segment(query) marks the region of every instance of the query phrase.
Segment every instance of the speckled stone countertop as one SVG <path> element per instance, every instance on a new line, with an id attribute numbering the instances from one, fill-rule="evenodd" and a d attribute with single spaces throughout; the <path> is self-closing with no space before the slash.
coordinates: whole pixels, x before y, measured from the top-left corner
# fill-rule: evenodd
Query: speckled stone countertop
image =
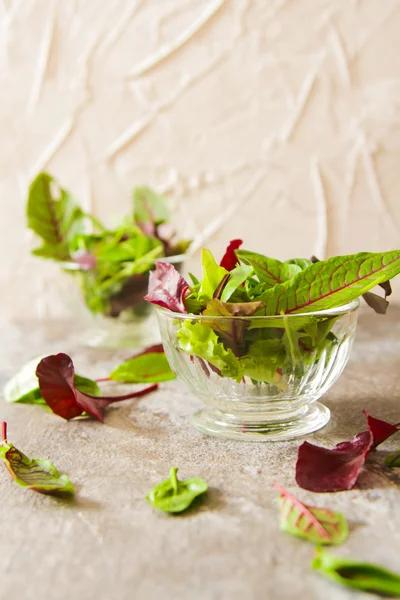
<path id="1" fill-rule="evenodd" d="M 381 564 L 400 572 L 400 469 L 381 469 L 385 455 L 400 446 L 399 436 L 390 439 L 365 467 L 355 490 L 334 494 L 314 494 L 298 489 L 293 478 L 297 448 L 301 440 L 283 443 L 243 443 L 202 436 L 191 427 L 190 416 L 199 403 L 179 382 L 170 382 L 148 397 L 127 401 L 108 409 L 104 425 L 93 421 L 66 421 L 38 407 L 2 404 L 0 417 L 8 421 L 9 439 L 28 455 L 51 459 L 60 471 L 69 475 L 77 490 L 76 501 L 67 502 L 24 490 L 13 483 L 5 470 L 0 468 L 2 558 L 0 568 L 0 598 L 24 599 L 66 599 L 164 600 L 175 599 L 236 600 L 294 599 L 309 600 L 354 600 L 373 596 L 339 588 L 308 568 L 314 551 L 309 544 L 279 532 L 276 495 L 272 485 L 275 480 L 307 503 L 329 506 L 344 513 L 351 525 L 349 540 L 335 553 Z M 364 427 L 363 407 L 379 418 L 400 421 L 400 307 L 391 306 L 384 318 L 369 311 L 362 311 L 353 353 L 344 374 L 323 399 L 333 412 L 329 425 L 307 439 L 329 446 L 350 438 Z M 0 386 L 26 361 L 41 354 L 63 351 L 70 353 L 80 374 L 101 377 L 130 352 L 81 349 L 76 342 L 76 334 L 66 323 L 32 324 L 3 326 L 1 336 Z M 181 477 L 203 476 L 211 487 L 206 501 L 178 518 L 155 513 L 143 498 L 149 489 L 167 476 L 170 466 L 179 466 Z"/>

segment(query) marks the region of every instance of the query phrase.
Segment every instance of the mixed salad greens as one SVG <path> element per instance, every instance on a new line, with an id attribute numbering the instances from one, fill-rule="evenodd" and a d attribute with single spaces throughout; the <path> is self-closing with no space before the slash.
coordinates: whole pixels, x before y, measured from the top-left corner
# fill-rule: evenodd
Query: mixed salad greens
<path id="1" fill-rule="evenodd" d="M 288 374 L 302 376 L 308 365 L 314 365 L 323 355 L 325 360 L 340 342 L 332 329 L 342 312 L 334 310 L 369 292 L 368 304 L 373 305 L 378 312 L 385 312 L 388 303 L 386 297 L 391 291 L 388 281 L 400 272 L 400 251 L 337 256 L 323 261 L 295 258 L 284 262 L 239 248 L 241 240 L 233 240 L 219 265 L 209 250 L 202 250 L 202 276 L 201 281 L 191 274 L 191 285 L 178 274 L 172 265 L 160 261 L 150 276 L 148 294 L 144 299 L 177 313 L 197 315 L 192 319 L 176 319 L 178 348 L 191 356 L 196 356 L 221 376 L 232 378 L 239 382 L 246 378 L 255 383 L 264 382 L 285 390 Z M 368 291 L 378 284 L 384 288 L 385 299 Z M 328 314 L 317 314 L 329 310 Z"/>
<path id="2" fill-rule="evenodd" d="M 42 240 L 42 245 L 31 252 L 36 256 L 60 262 L 66 270 L 79 279 L 85 302 L 91 312 L 117 317 L 124 311 L 143 311 L 143 296 L 148 286 L 148 273 L 159 257 L 169 257 L 183 254 L 190 245 L 190 241 L 176 239 L 175 233 L 169 226 L 170 213 L 165 198 L 147 187 L 138 187 L 133 191 L 134 209 L 116 229 L 108 229 L 98 220 L 83 211 L 67 190 L 61 188 L 51 175 L 42 172 L 34 179 L 29 188 L 27 207 L 27 224 Z M 88 233 L 89 226 L 92 232 Z"/>

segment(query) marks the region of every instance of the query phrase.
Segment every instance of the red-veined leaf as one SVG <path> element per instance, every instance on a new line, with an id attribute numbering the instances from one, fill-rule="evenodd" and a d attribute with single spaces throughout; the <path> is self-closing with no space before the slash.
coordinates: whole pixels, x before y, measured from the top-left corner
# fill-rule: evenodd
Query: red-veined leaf
<path id="1" fill-rule="evenodd" d="M 280 526 L 281 530 L 295 536 L 303 538 L 315 544 L 333 544 L 338 545 L 344 542 L 348 536 L 348 526 L 346 521 L 342 514 L 328 509 L 305 505 L 279 485 L 275 483 L 274 485 L 280 493 Z"/>
<path id="2" fill-rule="evenodd" d="M 85 412 L 103 423 L 105 408 L 112 403 L 144 395 L 153 391 L 158 387 L 156 384 L 142 390 L 121 396 L 109 397 L 93 396 L 84 393 L 77 389 L 74 383 L 74 366 L 70 357 L 63 353 L 52 355 L 42 359 L 37 368 L 36 373 L 39 383 L 41 393 L 46 402 L 53 412 L 66 419 L 71 419 L 80 415 Z"/>

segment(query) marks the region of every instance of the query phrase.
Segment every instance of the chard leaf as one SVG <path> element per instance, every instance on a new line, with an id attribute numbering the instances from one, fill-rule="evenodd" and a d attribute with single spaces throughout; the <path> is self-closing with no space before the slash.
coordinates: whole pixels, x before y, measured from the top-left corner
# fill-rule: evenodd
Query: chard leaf
<path id="1" fill-rule="evenodd" d="M 244 243 L 240 239 L 231 240 L 220 263 L 220 266 L 224 267 L 227 271 L 231 271 L 235 268 L 238 263 L 238 258 L 236 254 L 236 250 Z"/>
<path id="2" fill-rule="evenodd" d="M 40 493 L 55 495 L 74 495 L 74 489 L 70 481 L 66 475 L 61 475 L 55 467 L 50 461 L 42 459 L 30 459 L 19 450 L 7 441 L 6 423 L 2 422 L 3 441 L 0 445 L 0 459 L 4 462 L 7 469 L 17 484 L 24 487 Z"/>
<path id="3" fill-rule="evenodd" d="M 400 597 L 400 574 L 397 574 L 377 565 L 355 561 L 350 559 L 338 557 L 319 547 L 310 567 L 333 581 L 342 585 L 367 592 L 394 597 Z"/>
<path id="4" fill-rule="evenodd" d="M 255 273 L 260 281 L 268 285 L 268 287 L 273 287 L 278 284 L 280 284 L 292 278 L 297 274 L 301 272 L 301 267 L 296 264 L 288 263 L 283 263 L 276 259 L 264 256 L 260 254 L 251 252 L 246 250 L 238 250 L 237 255 L 241 261 L 253 267 Z"/>
<path id="5" fill-rule="evenodd" d="M 386 457 L 385 461 L 385 465 L 392 468 L 395 467 L 400 467 L 400 450 L 398 450 Z"/>
<path id="6" fill-rule="evenodd" d="M 86 413 L 103 423 L 105 409 L 111 403 L 141 396 L 154 391 L 158 387 L 156 384 L 142 390 L 121 396 L 107 397 L 97 396 L 85 393 L 81 391 L 75 386 L 74 379 L 74 366 L 70 357 L 63 353 L 49 356 L 41 360 L 36 371 L 42 396 L 53 412 L 63 418 L 68 420 Z"/>
<path id="7" fill-rule="evenodd" d="M 70 260 L 69 243 L 75 234 L 83 232 L 83 225 L 84 213 L 75 203 L 67 191 L 59 187 L 55 179 L 46 173 L 39 173 L 30 185 L 26 210 L 28 227 L 34 231 L 44 242 L 42 247 L 34 250 L 34 254 L 46 258 L 53 258 L 57 260 Z"/>
<path id="8" fill-rule="evenodd" d="M 184 303 L 184 299 L 189 286 L 185 280 L 179 273 L 172 264 L 161 261 L 157 261 L 155 270 L 150 273 L 148 292 L 144 299 L 145 300 L 163 307 L 175 312 L 187 313 Z"/>
<path id="9" fill-rule="evenodd" d="M 154 487 L 146 496 L 147 501 L 155 508 L 164 512 L 171 513 L 180 513 L 186 510 L 192 503 L 196 497 L 204 494 L 207 490 L 208 486 L 204 479 L 198 478 L 193 478 L 181 481 L 177 477 L 178 468 L 171 468 L 169 478 Z"/>
<path id="10" fill-rule="evenodd" d="M 223 278 L 229 273 L 225 268 L 218 266 L 211 252 L 206 249 L 202 249 L 202 279 L 198 295 L 198 300 L 205 303 L 213 298 L 215 292 Z"/>
<path id="11" fill-rule="evenodd" d="M 305 442 L 298 448 L 298 457 L 296 465 L 296 483 L 304 489 L 315 492 L 333 492 L 351 489 L 356 483 L 359 473 L 373 444 L 373 437 L 370 431 L 365 431 L 357 435 L 350 441 L 338 443 L 332 450 Z"/>
<path id="12" fill-rule="evenodd" d="M 220 298 L 222 302 L 228 302 L 232 295 L 234 294 L 238 287 L 242 285 L 250 275 L 253 270 L 251 266 L 239 266 L 230 271 L 230 276 L 223 290 Z"/>
<path id="13" fill-rule="evenodd" d="M 327 309 L 343 305 L 353 300 L 380 283 L 392 278 L 400 272 L 400 250 L 379 253 L 363 253 L 345 256 L 339 256 L 323 261 L 318 262 L 297 274 L 293 279 L 268 290 L 259 298 L 265 305 L 265 314 L 270 315 L 285 313 L 307 312 Z"/>
<path id="14" fill-rule="evenodd" d="M 163 349 L 162 344 L 156 347 L 152 347 L 149 351 L 145 351 L 129 359 L 114 369 L 110 375 L 110 379 L 127 383 L 157 383 L 170 380 L 175 379 L 175 375 L 171 369 Z"/>
<path id="15" fill-rule="evenodd" d="M 179 348 L 190 355 L 198 356 L 215 367 L 220 370 L 222 376 L 231 377 L 240 381 L 242 374 L 242 369 L 239 361 L 230 348 L 226 349 L 214 331 L 208 327 L 203 326 L 201 323 L 193 323 L 189 320 L 185 320 L 181 327 L 177 332 L 177 336 Z"/>
<path id="16" fill-rule="evenodd" d="M 37 404 L 48 407 L 40 391 L 38 379 L 36 373 L 36 368 L 43 357 L 38 357 L 25 365 L 6 385 L 4 389 L 4 397 L 6 401 L 12 403 Z M 100 389 L 96 382 L 85 377 L 75 374 L 74 381 L 75 386 L 81 391 L 98 397 L 101 393 Z"/>
<path id="17" fill-rule="evenodd" d="M 285 532 L 307 540 L 315 544 L 329 544 L 340 545 L 348 538 L 348 525 L 346 520 L 342 514 L 328 509 L 305 505 L 279 485 L 274 484 L 280 493 L 279 501 L 280 507 L 280 529 Z"/>
<path id="18" fill-rule="evenodd" d="M 145 224 L 156 226 L 166 222 L 170 219 L 170 213 L 166 199 L 163 196 L 146 186 L 139 187 L 136 187 L 133 193 L 134 207 L 134 221 L 140 225 Z M 145 232 L 150 235 L 154 235 L 155 228 L 152 232 L 148 230 Z"/>

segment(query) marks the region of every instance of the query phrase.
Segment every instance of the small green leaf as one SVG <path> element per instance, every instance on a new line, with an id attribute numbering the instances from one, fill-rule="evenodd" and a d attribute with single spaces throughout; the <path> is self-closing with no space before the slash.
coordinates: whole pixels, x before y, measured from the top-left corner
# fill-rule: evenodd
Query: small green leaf
<path id="1" fill-rule="evenodd" d="M 164 512 L 173 513 L 179 513 L 185 511 L 192 503 L 196 497 L 203 494 L 207 491 L 208 487 L 207 483 L 202 478 L 193 478 L 181 481 L 177 477 L 178 468 L 171 468 L 169 478 L 154 487 L 145 497 L 153 507 Z"/>
<path id="2" fill-rule="evenodd" d="M 338 545 L 343 543 L 348 537 L 348 524 L 342 514 L 328 509 L 305 505 L 276 483 L 275 486 L 280 492 L 279 502 L 280 506 L 280 529 L 285 532 L 290 534 L 307 540 L 315 544 L 330 544 Z"/>
<path id="3" fill-rule="evenodd" d="M 385 461 L 385 465 L 392 468 L 395 467 L 400 467 L 400 450 L 398 450 L 386 457 Z"/>
<path id="4" fill-rule="evenodd" d="M 285 261 L 284 262 L 288 264 L 291 264 L 299 266 L 301 270 L 303 270 L 307 268 L 313 264 L 311 260 L 304 258 L 292 258 L 294 259 L 289 259 Z"/>
<path id="5" fill-rule="evenodd" d="M 70 260 L 69 243 L 74 235 L 83 231 L 84 223 L 84 214 L 66 190 L 58 186 L 56 180 L 48 174 L 41 172 L 37 176 L 30 185 L 26 210 L 28 227 L 34 231 L 43 241 L 43 247 L 34 250 L 34 254 L 46 258 L 52 258 L 56 260 Z"/>
<path id="6" fill-rule="evenodd" d="M 227 270 L 217 264 L 211 252 L 206 249 L 202 249 L 202 279 L 198 295 L 198 300 L 205 303 L 212 299 L 215 291 L 223 278 L 229 273 Z"/>
<path id="7" fill-rule="evenodd" d="M 243 265 L 235 268 L 230 272 L 230 276 L 226 285 L 223 290 L 220 300 L 223 302 L 228 302 L 231 297 L 237 289 L 237 288 L 243 284 L 253 271 L 252 267 Z"/>
<path id="8" fill-rule="evenodd" d="M 114 369 L 110 375 L 111 379 L 128 383 L 157 383 L 170 380 L 175 379 L 175 375 L 171 369 L 164 353 L 148 353 L 139 355 L 128 360 Z"/>
<path id="9" fill-rule="evenodd" d="M 389 571 L 382 567 L 372 564 L 359 562 L 344 558 L 338 557 L 320 548 L 310 566 L 326 577 L 339 584 L 367 592 L 394 597 L 400 597 L 400 575 Z"/>
<path id="10" fill-rule="evenodd" d="M 157 225 L 167 222 L 170 218 L 170 214 L 166 200 L 163 196 L 146 186 L 136 187 L 133 193 L 134 205 L 134 219 L 136 223 L 150 223 Z"/>
<path id="11" fill-rule="evenodd" d="M 24 487 L 40 493 L 56 495 L 74 495 L 74 489 L 69 479 L 66 475 L 61 475 L 55 467 L 50 461 L 43 459 L 30 459 L 6 440 L 6 424 L 3 422 L 2 427 L 4 440 L 0 447 L 0 460 L 3 460 L 9 472 L 17 484 Z"/>
<path id="12" fill-rule="evenodd" d="M 244 250 L 237 250 L 236 253 L 237 257 L 243 262 L 253 267 L 255 273 L 261 282 L 264 282 L 269 287 L 273 287 L 278 284 L 282 283 L 289 280 L 301 271 L 301 267 L 297 264 L 289 263 L 288 262 L 284 263 L 276 259 L 264 256 L 260 254 Z"/>

